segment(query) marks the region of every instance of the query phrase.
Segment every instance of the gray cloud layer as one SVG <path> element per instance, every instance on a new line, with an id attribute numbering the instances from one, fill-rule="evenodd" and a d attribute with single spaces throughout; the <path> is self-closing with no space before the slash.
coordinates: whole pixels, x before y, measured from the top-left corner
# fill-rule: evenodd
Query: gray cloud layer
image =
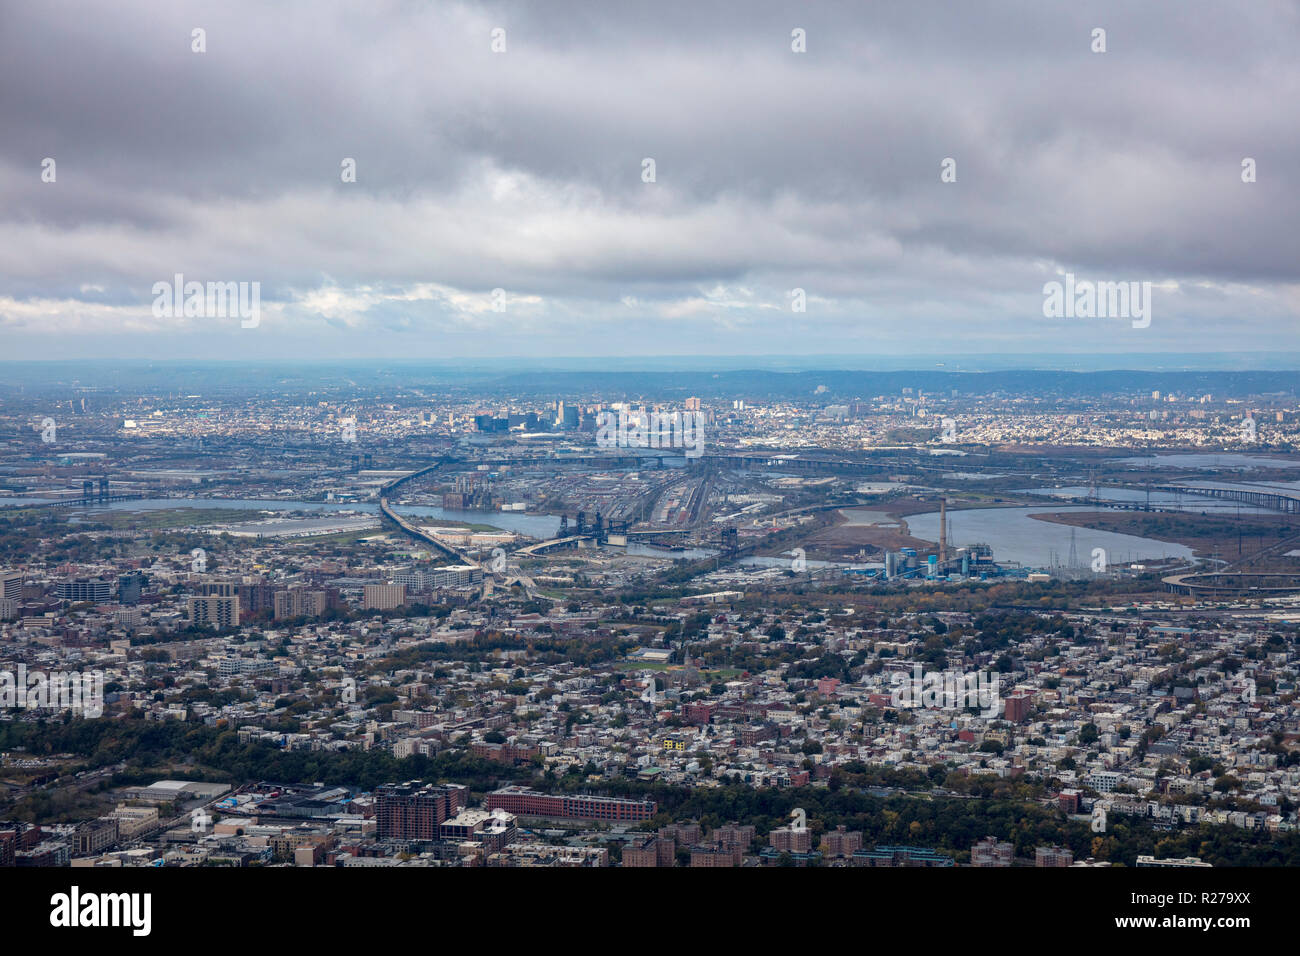
<path id="1" fill-rule="evenodd" d="M 1033 3 L 347 3 L 276 2 L 0 5 L 0 332 L 18 358 L 113 354 L 149 356 L 547 354 L 1215 350 L 1298 348 L 1297 187 L 1300 13 L 1293 3 L 1258 0 L 1240 8 L 1206 2 L 1064 5 Z M 1042 286 L 1066 270 L 1088 279 L 1155 282 L 1153 323 L 1143 330 L 1118 320 L 1045 320 Z M 154 318 L 151 285 L 180 271 L 189 279 L 260 281 L 264 316 L 257 330 L 221 318 Z M 791 313 L 789 289 L 807 291 L 807 313 Z M 356 158 L 358 182 L 340 182 L 342 158 Z M 939 182 L 944 157 L 957 160 L 957 183 Z M 1241 182 L 1242 157 L 1257 160 L 1258 182 Z M 206 29 L 207 53 L 191 53 L 192 28 Z M 40 181 L 42 158 L 57 160 L 57 182 Z M 793 28 L 807 30 L 807 53 L 791 52 Z M 1094 27 L 1106 29 L 1107 53 L 1090 51 Z M 642 158 L 656 159 L 657 182 L 642 183 Z M 506 30 L 506 53 L 491 52 L 491 30 Z M 507 290 L 505 312 L 491 310 L 492 289 Z"/>

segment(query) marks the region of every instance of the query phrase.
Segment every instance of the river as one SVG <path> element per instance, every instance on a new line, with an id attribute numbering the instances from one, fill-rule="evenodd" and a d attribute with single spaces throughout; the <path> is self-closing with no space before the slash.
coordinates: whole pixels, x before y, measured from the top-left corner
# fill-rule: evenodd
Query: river
<path id="1" fill-rule="evenodd" d="M 378 503 L 316 502 L 279 499 L 170 498 L 154 498 L 114 502 L 67 510 L 79 513 L 102 511 L 147 511 L 188 508 L 197 509 L 223 509 L 257 511 L 330 513 L 345 511 L 379 514 Z M 515 533 L 543 539 L 553 538 L 559 527 L 559 516 L 503 512 L 463 511 L 431 506 L 394 505 L 393 510 L 402 515 L 438 521 L 488 525 Z M 0 498 L 0 505 L 41 504 L 41 499 Z"/>
<path id="2" fill-rule="evenodd" d="M 1097 511 L 1087 507 L 1035 507 L 951 510 L 947 512 L 949 528 L 948 547 L 958 547 L 980 543 L 990 545 L 996 562 L 1017 562 L 1027 567 L 1044 568 L 1068 563 L 1072 529 L 1075 534 L 1075 547 L 1080 568 L 1091 566 L 1093 548 L 1105 548 L 1107 561 L 1113 563 L 1171 557 L 1190 559 L 1193 553 L 1185 545 L 1134 536 L 1067 526 L 1031 518 L 1032 514 Z M 910 532 L 914 537 L 937 542 L 939 525 L 938 512 L 905 516 Z"/>

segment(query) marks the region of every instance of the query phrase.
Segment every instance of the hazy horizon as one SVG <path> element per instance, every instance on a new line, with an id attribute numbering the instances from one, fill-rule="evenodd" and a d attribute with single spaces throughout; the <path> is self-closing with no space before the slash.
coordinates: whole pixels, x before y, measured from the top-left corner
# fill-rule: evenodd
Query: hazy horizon
<path id="1" fill-rule="evenodd" d="M 317 357 L 267 357 L 213 358 L 185 357 L 163 358 L 128 356 L 0 358 L 0 367 L 112 367 L 155 366 L 202 367 L 210 365 L 260 367 L 438 368 L 443 366 L 460 369 L 578 371 L 745 371 L 788 372 L 915 371 L 985 372 L 992 371 L 1069 371 L 1092 372 L 1121 371 L 1176 372 L 1180 371 L 1253 372 L 1300 371 L 1300 353 L 1287 352 L 1123 353 L 985 353 L 952 354 L 900 354 L 666 355 L 545 356 L 483 355 L 452 357 L 383 356 L 359 358 Z"/>

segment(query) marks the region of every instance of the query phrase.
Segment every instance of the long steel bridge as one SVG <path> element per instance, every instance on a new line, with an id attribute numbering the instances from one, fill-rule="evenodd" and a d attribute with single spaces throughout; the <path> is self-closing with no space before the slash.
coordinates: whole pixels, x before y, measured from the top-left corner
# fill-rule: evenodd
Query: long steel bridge
<path id="1" fill-rule="evenodd" d="M 1288 494 L 1280 490 L 1270 491 L 1257 491 L 1242 489 L 1198 487 L 1181 485 L 1162 485 L 1153 486 L 1153 490 L 1169 493 L 1182 494 L 1189 494 L 1213 498 L 1231 500 L 1258 507 L 1290 514 L 1300 513 L 1300 493 Z"/>
<path id="2" fill-rule="evenodd" d="M 143 500 L 145 495 L 133 494 L 96 495 L 58 500 L 6 506 L 7 509 L 20 510 L 41 508 L 52 509 L 66 509 L 91 508 L 98 504 L 105 503 L 138 500 Z"/>

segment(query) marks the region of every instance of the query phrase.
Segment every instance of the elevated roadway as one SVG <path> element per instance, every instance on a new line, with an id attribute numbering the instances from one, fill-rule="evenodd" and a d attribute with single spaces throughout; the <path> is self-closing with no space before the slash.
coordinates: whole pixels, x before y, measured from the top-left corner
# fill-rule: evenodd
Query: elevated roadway
<path id="1" fill-rule="evenodd" d="M 475 565 L 482 567 L 482 564 L 457 547 L 451 545 L 424 531 L 393 510 L 390 504 L 390 496 L 393 491 L 406 483 L 437 471 L 450 461 L 447 458 L 436 463 L 393 480 L 383 485 L 380 490 L 380 501 L 379 505 L 381 514 L 409 536 L 428 544 L 438 552 L 461 564 Z"/>

